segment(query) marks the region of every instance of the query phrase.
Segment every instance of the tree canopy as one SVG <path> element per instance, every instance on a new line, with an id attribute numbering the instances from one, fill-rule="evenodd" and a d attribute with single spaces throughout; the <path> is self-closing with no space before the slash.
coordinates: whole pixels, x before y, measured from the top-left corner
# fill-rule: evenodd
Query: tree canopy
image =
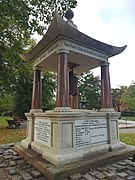
<path id="1" fill-rule="evenodd" d="M 56 9 L 60 14 L 64 15 L 67 9 L 69 8 L 73 8 L 77 5 L 77 1 L 73 0 L 50 0 L 46 1 L 42 0 L 39 1 L 35 0 L 21 0 L 23 1 L 17 0 L 1 0 L 0 3 L 0 23 L 1 21 L 0 28 L 0 54 L 1 72 L 3 73 L 5 69 L 8 70 L 4 72 L 9 72 L 11 66 L 13 67 L 12 68 L 16 65 L 19 60 L 20 64 L 20 60 L 19 55 L 23 53 L 30 48 L 36 44 L 31 40 L 31 35 L 32 35 L 37 32 L 39 35 L 43 35 L 45 33 L 46 29 L 52 18 L 52 14 Z M 8 76 L 7 80 L 11 74 L 8 74 Z M 2 73 L 1 76 L 0 77 L 3 77 Z M 2 81 L 1 79 L 0 82 Z"/>
<path id="2" fill-rule="evenodd" d="M 20 54 L 23 54 L 30 50 L 35 44 L 35 41 L 31 39 L 31 34 L 32 36 L 35 32 L 42 36 L 45 32 L 47 27 L 51 20 L 53 12 L 56 10 L 63 16 L 68 8 L 73 8 L 77 5 L 77 1 L 73 0 L 47 0 L 49 1 L 41 0 L 40 1 L 34 0 L 0 0 L 0 23 L 1 21 L 0 28 L 0 92 L 1 100 L 3 103 L 8 96 L 10 101 L 9 105 L 5 104 L 7 108 L 13 106 L 15 111 L 22 107 L 22 109 L 20 109 L 19 113 L 25 112 L 30 108 L 30 104 L 31 92 L 30 92 L 32 84 L 32 69 L 31 65 L 27 62 L 20 59 Z M 1 105 L 0 105 L 1 109 L 5 109 Z M 24 107 L 21 106 L 23 102 Z"/>
<path id="3" fill-rule="evenodd" d="M 129 111 L 127 112 L 135 111 L 135 83 L 133 82 L 129 87 L 125 86 L 119 86 L 119 88 L 112 89 L 112 94 L 113 106 L 116 111 L 124 111 L 122 112 Z"/>
<path id="4" fill-rule="evenodd" d="M 0 54 L 1 72 L 2 72 L 7 68 L 6 72 L 10 72 L 7 69 L 16 64 L 19 58 L 19 55 L 23 53 L 25 49 L 26 50 L 29 49 L 29 44 L 31 47 L 31 35 L 32 35 L 37 32 L 39 35 L 43 35 L 45 33 L 46 29 L 52 18 L 53 13 L 56 9 L 60 14 L 64 15 L 66 11 L 69 7 L 73 8 L 77 5 L 77 1 L 73 0 L 50 0 L 46 1 L 42 0 L 39 1 L 35 0 L 21 0 L 23 1 L 17 0 L 1 0 L 0 3 L 0 23 L 1 21 L 0 30 Z M 1 79 L 0 82 L 2 81 Z"/>
<path id="5" fill-rule="evenodd" d="M 56 103 L 55 102 L 56 83 L 56 74 L 52 72 L 45 71 L 43 74 L 43 81 L 42 79 L 43 85 L 43 89 L 42 102 L 43 110 L 55 109 L 54 108 Z"/>
<path id="6" fill-rule="evenodd" d="M 87 109 L 91 109 L 95 108 L 96 109 L 100 109 L 100 91 L 101 93 L 100 86 L 100 80 L 98 76 L 94 76 L 92 72 L 90 71 L 86 72 L 88 73 L 84 73 L 78 77 L 78 81 L 79 95 L 79 102 L 85 103 L 85 105 Z"/>
<path id="7" fill-rule="evenodd" d="M 113 108 L 117 111 L 122 111 L 124 107 L 124 104 L 121 100 L 121 99 L 123 95 L 123 94 L 127 88 L 127 86 L 119 86 L 119 88 L 113 88 L 112 91 L 112 96 Z"/>
<path id="8" fill-rule="evenodd" d="M 122 103 L 125 104 L 127 110 L 134 111 L 135 111 L 135 83 L 134 82 L 126 89 L 125 90 L 122 95 L 121 100 Z"/>

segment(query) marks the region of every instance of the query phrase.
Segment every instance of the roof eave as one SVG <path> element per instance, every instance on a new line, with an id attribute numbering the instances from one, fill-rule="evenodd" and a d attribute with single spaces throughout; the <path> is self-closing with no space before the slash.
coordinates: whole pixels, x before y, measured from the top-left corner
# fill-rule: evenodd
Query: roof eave
<path id="1" fill-rule="evenodd" d="M 124 51 L 126 47 L 126 45 L 122 47 L 117 47 L 101 42 L 90 37 L 81 32 L 74 28 L 64 21 L 62 17 L 56 12 L 55 11 L 53 18 L 53 19 L 45 35 L 37 45 L 29 52 L 27 54 L 21 55 L 21 58 L 28 61 L 33 61 L 35 56 L 38 54 L 56 39 L 57 37 L 62 36 L 63 36 L 74 41 L 82 44 L 92 49 L 98 50 L 98 51 L 103 53 L 107 55 L 110 57 L 117 55 Z"/>

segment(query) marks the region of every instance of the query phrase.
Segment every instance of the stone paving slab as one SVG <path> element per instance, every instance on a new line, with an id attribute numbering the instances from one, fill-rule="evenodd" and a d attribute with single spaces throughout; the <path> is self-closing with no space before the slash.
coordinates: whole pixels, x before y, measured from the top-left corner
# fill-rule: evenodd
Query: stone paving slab
<path id="1" fill-rule="evenodd" d="M 0 180 L 50 180 L 52 179 L 47 179 L 46 176 L 37 170 L 23 159 L 21 158 L 19 154 L 14 151 L 14 147 L 13 144 L 9 145 L 0 145 L 0 152 L 2 152 L 0 159 Z M 100 166 L 96 167 L 92 167 L 88 166 L 87 171 L 85 168 L 83 171 L 71 174 L 66 177 L 60 178 L 57 180 L 124 180 L 122 179 L 131 180 L 135 180 L 135 164 L 132 160 L 132 157 L 128 157 L 121 160 L 116 161 L 115 163 L 111 163 L 106 165 L 100 164 Z M 7 152 L 11 152 L 8 155 Z M 9 158 L 4 158 L 7 156 Z"/>

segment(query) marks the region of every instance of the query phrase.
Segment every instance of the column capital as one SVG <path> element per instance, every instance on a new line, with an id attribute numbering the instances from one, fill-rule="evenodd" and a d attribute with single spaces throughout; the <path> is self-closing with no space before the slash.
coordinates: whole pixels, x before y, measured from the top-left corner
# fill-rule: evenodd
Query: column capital
<path id="1" fill-rule="evenodd" d="M 100 66 L 109 66 L 111 64 L 107 61 L 106 62 L 102 62 L 101 61 Z"/>
<path id="2" fill-rule="evenodd" d="M 57 54 L 62 53 L 64 53 L 69 54 L 69 50 L 64 48 L 60 49 L 59 48 L 56 52 Z"/>
<path id="3" fill-rule="evenodd" d="M 42 70 L 42 67 L 38 66 L 34 66 L 33 68 L 34 72 L 36 70 Z"/>

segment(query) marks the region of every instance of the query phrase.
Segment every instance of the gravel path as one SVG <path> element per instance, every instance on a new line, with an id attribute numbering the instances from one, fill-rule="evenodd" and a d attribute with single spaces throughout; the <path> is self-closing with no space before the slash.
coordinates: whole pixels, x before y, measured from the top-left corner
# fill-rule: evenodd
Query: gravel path
<path id="1" fill-rule="evenodd" d="M 23 159 L 15 152 L 13 148 L 14 144 L 7 144 L 3 145 L 0 145 L 0 180 L 47 180 L 44 175 L 43 175 L 38 171 L 36 170 Z M 119 161 L 112 164 L 109 164 L 105 166 L 92 169 L 91 169 L 87 172 L 83 173 L 79 173 L 71 175 L 65 179 L 63 180 L 102 180 L 100 179 L 109 180 L 124 180 L 122 179 L 131 180 L 135 180 L 135 163 L 132 162 L 131 158 L 130 158 Z"/>

